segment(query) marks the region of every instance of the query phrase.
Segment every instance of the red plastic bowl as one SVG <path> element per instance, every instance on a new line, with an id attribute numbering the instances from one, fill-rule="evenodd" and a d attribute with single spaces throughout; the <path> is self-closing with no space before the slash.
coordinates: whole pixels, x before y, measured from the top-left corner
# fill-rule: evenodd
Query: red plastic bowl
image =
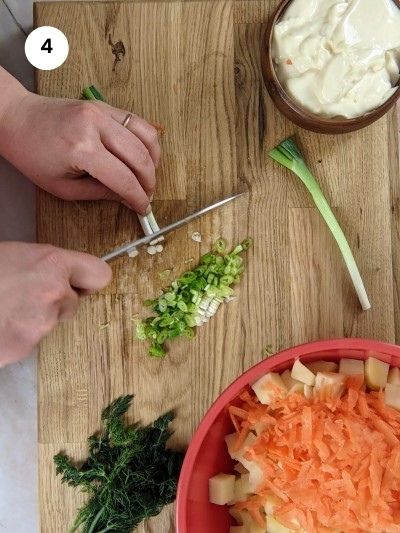
<path id="1" fill-rule="evenodd" d="M 200 424 L 190 444 L 182 469 L 178 486 L 176 516 L 176 525 L 177 533 L 228 533 L 232 522 L 226 506 L 219 506 L 208 503 L 208 484 L 209 478 L 221 472 L 232 472 L 232 462 L 227 452 L 224 437 L 233 430 L 226 408 L 248 384 L 253 382 L 269 371 L 282 371 L 292 366 L 294 360 L 299 357 L 304 363 L 321 359 L 335 361 L 345 357 L 350 358 L 365 359 L 369 356 L 375 356 L 394 366 L 400 366 L 400 347 L 377 341 L 362 339 L 339 339 L 307 343 L 281 352 L 252 367 L 227 388 L 211 407 Z"/>

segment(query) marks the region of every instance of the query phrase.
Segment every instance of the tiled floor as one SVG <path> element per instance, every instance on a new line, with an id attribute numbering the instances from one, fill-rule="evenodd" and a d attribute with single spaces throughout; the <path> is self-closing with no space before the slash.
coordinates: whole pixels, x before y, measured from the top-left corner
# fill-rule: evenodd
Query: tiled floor
<path id="1" fill-rule="evenodd" d="M 36 359 L 32 357 L 25 361 L 0 370 L 0 532 L 19 533 L 37 533 L 36 484 Z M 5 162 L 0 159 L 0 240 L 34 240 L 34 188 L 17 172 Z M 24 55 L 24 40 L 32 25 L 32 0 L 0 0 L 0 64 L 12 73 L 28 88 L 33 88 L 33 72 Z M 398 111 L 400 124 L 400 105 Z"/>

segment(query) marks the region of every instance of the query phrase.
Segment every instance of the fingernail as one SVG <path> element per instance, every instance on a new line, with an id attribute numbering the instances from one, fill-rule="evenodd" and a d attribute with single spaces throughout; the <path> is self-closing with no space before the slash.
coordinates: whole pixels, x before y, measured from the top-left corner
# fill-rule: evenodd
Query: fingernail
<path id="1" fill-rule="evenodd" d="M 150 214 L 152 212 L 152 208 L 150 204 L 147 209 L 145 215 L 146 213 L 146 216 Z"/>
<path id="2" fill-rule="evenodd" d="M 150 203 L 153 201 L 154 195 L 155 194 L 151 194 L 151 196 L 149 198 Z"/>

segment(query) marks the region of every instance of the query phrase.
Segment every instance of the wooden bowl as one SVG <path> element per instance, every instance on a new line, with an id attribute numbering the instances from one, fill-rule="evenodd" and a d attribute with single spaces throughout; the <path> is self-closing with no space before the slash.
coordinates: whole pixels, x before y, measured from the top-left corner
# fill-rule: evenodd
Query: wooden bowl
<path id="1" fill-rule="evenodd" d="M 262 40 L 261 55 L 261 62 L 263 78 L 268 92 L 279 111 L 290 120 L 297 125 L 305 129 L 319 133 L 328 134 L 336 134 L 345 133 L 358 130 L 371 124 L 383 116 L 396 102 L 400 95 L 400 84 L 392 96 L 379 107 L 357 118 L 348 119 L 341 117 L 326 118 L 313 114 L 301 107 L 291 99 L 281 85 L 276 73 L 272 57 L 272 40 L 274 27 L 276 23 L 282 16 L 292 0 L 283 0 L 269 21 Z M 396 5 L 400 8 L 400 0 L 393 0 Z"/>

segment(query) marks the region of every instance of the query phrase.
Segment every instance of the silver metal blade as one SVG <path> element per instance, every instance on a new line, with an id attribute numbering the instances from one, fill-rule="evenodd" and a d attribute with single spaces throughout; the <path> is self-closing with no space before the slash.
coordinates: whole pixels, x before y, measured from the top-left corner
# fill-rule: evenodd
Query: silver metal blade
<path id="1" fill-rule="evenodd" d="M 247 193 L 239 193 L 202 209 L 182 219 L 164 227 L 159 231 L 120 247 L 107 254 L 101 258 L 105 261 L 109 261 L 114 258 L 124 254 L 128 254 L 138 248 L 145 245 L 170 232 L 175 230 L 207 213 L 224 205 L 246 194 Z"/>

